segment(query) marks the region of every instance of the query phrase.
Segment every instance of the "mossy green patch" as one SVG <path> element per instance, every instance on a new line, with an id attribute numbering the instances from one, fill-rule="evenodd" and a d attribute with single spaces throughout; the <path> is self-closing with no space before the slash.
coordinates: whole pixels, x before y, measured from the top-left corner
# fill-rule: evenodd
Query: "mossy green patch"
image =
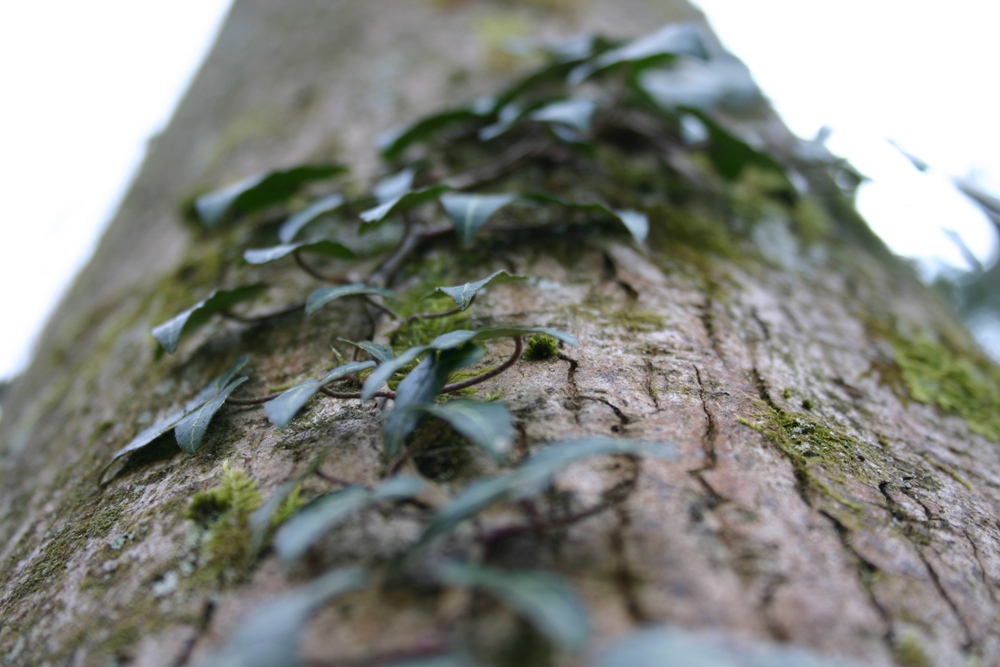
<path id="1" fill-rule="evenodd" d="M 555 358 L 558 354 L 558 342 L 555 338 L 541 334 L 533 334 L 528 340 L 525 350 L 523 354 L 523 358 L 528 361 L 541 361 Z"/>
<path id="2" fill-rule="evenodd" d="M 892 341 L 896 362 L 899 366 L 902 378 L 913 400 L 939 407 L 943 410 L 963 417 L 972 431 L 995 441 L 1000 440 L 1000 368 L 984 359 L 978 365 L 966 357 L 955 353 L 943 345 L 925 336 L 919 336 L 909 339 L 897 338 Z"/>
<path id="3" fill-rule="evenodd" d="M 921 643 L 913 633 L 906 633 L 894 641 L 893 648 L 894 658 L 896 662 L 904 667 L 932 667 L 933 662 L 926 653 Z"/>
<path id="4" fill-rule="evenodd" d="M 222 476 L 218 485 L 208 490 L 196 493 L 190 502 L 187 515 L 208 531 L 205 543 L 206 558 L 208 567 L 219 574 L 233 579 L 239 579 L 246 575 L 253 564 L 252 536 L 249 524 L 251 513 L 262 504 L 263 499 L 255 480 L 244 471 L 232 468 L 227 459 L 222 465 Z"/>

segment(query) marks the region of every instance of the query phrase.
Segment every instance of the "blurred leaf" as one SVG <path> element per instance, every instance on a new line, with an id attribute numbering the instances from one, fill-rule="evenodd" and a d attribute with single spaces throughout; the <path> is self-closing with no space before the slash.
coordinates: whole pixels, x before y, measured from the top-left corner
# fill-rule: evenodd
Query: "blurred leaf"
<path id="1" fill-rule="evenodd" d="M 954 179 L 955 186 L 964 194 L 976 203 L 987 217 L 994 225 L 998 232 L 1000 232 L 1000 198 L 988 193 L 974 184 L 964 179 Z"/>
<path id="2" fill-rule="evenodd" d="M 266 248 L 245 250 L 244 259 L 251 264 L 263 264 L 282 258 L 297 251 L 323 255 L 340 259 L 352 259 L 355 255 L 351 250 L 339 243 L 327 240 L 281 245 Z"/>
<path id="3" fill-rule="evenodd" d="M 173 429 L 183 418 L 223 392 L 232 381 L 237 372 L 245 366 L 249 358 L 244 354 L 221 376 L 209 383 L 181 407 L 142 431 L 125 446 L 116 452 L 111 459 L 113 461 L 126 454 L 144 447 Z"/>
<path id="4" fill-rule="evenodd" d="M 682 108 L 682 112 L 690 114 L 697 118 L 707 129 L 711 144 L 708 156 L 716 170 L 727 180 L 732 181 L 737 180 L 747 166 L 753 166 L 779 174 L 787 180 L 787 175 L 783 166 L 767 153 L 759 151 L 740 139 L 717 123 L 706 114 L 696 109 Z M 794 190 L 789 181 L 788 187 L 790 191 Z"/>
<path id="5" fill-rule="evenodd" d="M 248 214 L 288 200 L 306 183 L 329 178 L 347 171 L 345 166 L 337 164 L 301 166 L 286 170 L 275 171 L 249 178 L 221 189 L 208 193 L 197 198 L 194 205 L 196 213 L 206 227 L 212 229 L 218 226 L 230 212 L 237 211 L 243 214 Z"/>
<path id="6" fill-rule="evenodd" d="M 585 647 L 590 633 L 590 625 L 584 605 L 573 589 L 560 579 L 548 573 L 497 569 L 480 565 L 462 564 L 451 562 L 438 567 L 438 575 L 444 583 L 454 586 L 482 589 L 507 604 L 526 618 L 557 647 L 570 651 L 578 651 Z M 618 665 L 632 667 L 631 663 L 623 662 Z"/>
<path id="7" fill-rule="evenodd" d="M 175 437 L 180 448 L 190 454 L 197 452 L 211 419 L 222 406 L 233 391 L 249 378 L 244 376 L 234 380 L 227 385 L 215 396 L 182 418 L 174 427 Z"/>
<path id="8" fill-rule="evenodd" d="M 347 592 L 362 588 L 366 582 L 366 574 L 362 568 L 345 568 L 332 571 L 306 585 L 265 604 L 249 617 L 218 652 L 199 663 L 198 667 L 300 667 L 304 665 L 299 655 L 302 633 L 310 616 L 327 600 Z"/>
<path id="9" fill-rule="evenodd" d="M 597 103 L 593 100 L 582 98 L 571 98 L 551 103 L 528 114 L 527 118 L 536 122 L 557 123 L 568 126 L 583 133 L 588 132 L 593 115 L 597 108 Z"/>
<path id="10" fill-rule="evenodd" d="M 400 475 L 389 479 L 373 490 L 358 486 L 352 486 L 321 496 L 302 508 L 279 528 L 275 536 L 275 548 L 280 558 L 287 563 L 297 561 L 319 539 L 337 525 L 367 507 L 386 501 L 392 501 L 415 497 L 425 488 L 425 483 L 415 476 Z"/>
<path id="11" fill-rule="evenodd" d="M 366 352 L 376 361 L 380 363 L 394 358 L 393 350 L 389 346 L 379 344 L 369 341 L 356 342 L 341 338 L 338 338 L 337 340 L 359 348 Z"/>
<path id="12" fill-rule="evenodd" d="M 348 296 L 367 295 L 376 295 L 388 298 L 393 296 L 391 290 L 370 286 L 360 283 L 350 284 L 319 288 L 311 293 L 307 299 L 306 308 L 306 314 L 311 315 L 319 309 L 334 300 Z"/>
<path id="13" fill-rule="evenodd" d="M 578 202 L 564 199 L 543 193 L 529 193 L 521 196 L 525 199 L 557 204 L 569 208 L 594 212 L 603 215 L 614 218 L 621 222 L 631 234 L 637 243 L 643 243 L 648 233 L 648 219 L 645 214 L 631 210 L 620 210 L 612 209 L 600 202 Z"/>
<path id="14" fill-rule="evenodd" d="M 274 399 L 264 404 L 264 411 L 269 421 L 280 429 L 284 429 L 299 411 L 322 387 L 343 377 L 376 366 L 375 362 L 371 361 L 351 362 L 333 369 L 321 380 L 307 380 L 290 388 Z"/>
<path id="15" fill-rule="evenodd" d="M 626 63 L 630 64 L 634 73 L 648 67 L 670 62 L 679 56 L 688 56 L 704 59 L 710 57 L 698 26 L 688 23 L 670 24 L 655 32 L 633 40 L 618 48 L 612 49 L 573 69 L 568 76 L 569 85 L 578 85 L 591 76 L 612 67 Z"/>
<path id="16" fill-rule="evenodd" d="M 237 304 L 254 299 L 268 288 L 263 284 L 255 284 L 228 290 L 213 290 L 208 297 L 164 323 L 154 328 L 152 334 L 167 353 L 173 354 L 176 350 L 181 336 L 193 330 L 206 323 L 214 314 L 225 311 Z"/>
<path id="17" fill-rule="evenodd" d="M 384 177 L 377 182 L 373 189 L 373 194 L 380 203 L 384 203 L 402 196 L 411 191 L 417 171 L 416 167 L 407 167 L 396 173 Z"/>
<path id="18" fill-rule="evenodd" d="M 290 244 L 304 227 L 315 220 L 340 208 L 346 202 L 341 194 L 332 194 L 321 198 L 292 215 L 283 223 L 278 232 L 279 240 L 284 244 Z"/>
<path id="19" fill-rule="evenodd" d="M 383 429 L 386 452 L 390 459 L 399 455 L 408 436 L 419 424 L 426 414 L 423 410 L 414 408 L 433 403 L 450 376 L 455 371 L 473 364 L 483 356 L 484 351 L 479 345 L 465 345 L 459 348 L 443 350 L 429 355 L 398 384 L 393 408 L 386 414 Z"/>
<path id="20" fill-rule="evenodd" d="M 501 403 L 460 399 L 441 404 L 432 404 L 422 407 L 430 414 L 447 422 L 459 433 L 474 443 L 484 448 L 498 461 L 503 460 L 509 451 L 514 441 L 515 433 L 511 415 L 506 406 Z"/>
<path id="21" fill-rule="evenodd" d="M 450 297 L 459 309 L 464 310 L 470 306 L 477 293 L 489 284 L 498 285 L 528 280 L 526 276 L 511 275 L 506 270 L 500 270 L 486 278 L 479 281 L 451 287 L 436 287 L 431 296 L 440 292 Z"/>
<path id="22" fill-rule="evenodd" d="M 498 194 L 492 195 L 459 194 L 441 196 L 440 200 L 456 231 L 458 238 L 464 243 L 471 242 L 480 228 L 499 210 L 517 199 L 515 195 Z"/>
<path id="23" fill-rule="evenodd" d="M 394 160 L 402 155 L 405 150 L 414 144 L 434 138 L 442 130 L 453 126 L 465 124 L 479 120 L 489 110 L 482 105 L 473 105 L 445 111 L 425 117 L 408 126 L 392 129 L 382 134 L 377 140 L 377 146 L 383 157 L 388 160 Z"/>
<path id="24" fill-rule="evenodd" d="M 366 223 L 375 223 L 380 222 L 386 218 L 412 209 L 429 202 L 437 200 L 443 193 L 449 190 L 449 186 L 438 185 L 407 193 L 389 200 L 360 214 L 361 219 Z"/>
<path id="25" fill-rule="evenodd" d="M 484 142 L 489 141 L 505 133 L 513 127 L 523 116 L 526 112 L 526 108 L 517 102 L 513 102 L 498 108 L 496 122 L 481 128 L 478 133 L 479 140 Z"/>
<path id="26" fill-rule="evenodd" d="M 659 107 L 669 110 L 685 107 L 710 112 L 720 109 L 736 114 L 747 114 L 758 108 L 763 101 L 763 96 L 753 79 L 747 67 L 738 59 L 732 56 L 720 54 L 707 61 L 685 58 L 669 69 L 645 71 L 639 78 L 639 85 Z"/>

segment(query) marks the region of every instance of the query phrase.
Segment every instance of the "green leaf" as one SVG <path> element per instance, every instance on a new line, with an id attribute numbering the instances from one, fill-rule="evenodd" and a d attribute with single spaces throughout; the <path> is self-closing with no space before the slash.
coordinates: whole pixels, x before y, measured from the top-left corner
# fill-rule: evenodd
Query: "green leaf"
<path id="1" fill-rule="evenodd" d="M 173 354 L 176 350 L 181 336 L 193 330 L 206 323 L 212 315 L 227 310 L 236 304 L 254 299 L 268 288 L 263 284 L 254 284 L 230 290 L 213 290 L 208 297 L 164 323 L 159 325 L 152 330 L 152 334 L 167 353 Z"/>
<path id="2" fill-rule="evenodd" d="M 306 314 L 311 315 L 319 309 L 334 300 L 348 296 L 367 295 L 374 295 L 386 297 L 392 297 L 393 293 L 389 290 L 359 283 L 350 284 L 319 288 L 311 293 L 307 299 L 306 308 Z"/>
<path id="3" fill-rule="evenodd" d="M 578 340 L 572 335 L 560 330 L 544 327 L 494 327 L 477 331 L 472 339 L 477 341 L 486 340 L 502 337 L 512 337 L 538 333 L 550 336 L 567 344 L 574 347 L 578 346 Z"/>
<path id="4" fill-rule="evenodd" d="M 300 667 L 304 664 L 299 656 L 302 633 L 310 616 L 326 601 L 344 593 L 362 588 L 366 582 L 365 571 L 360 568 L 343 568 L 328 573 L 304 586 L 267 603 L 249 617 L 219 651 L 200 663 L 198 667 Z"/>
<path id="5" fill-rule="evenodd" d="M 279 240 L 284 244 L 290 244 L 302 229 L 313 221 L 338 209 L 345 203 L 344 196 L 335 193 L 321 198 L 292 215 L 283 223 L 278 232 Z"/>
<path id="6" fill-rule="evenodd" d="M 460 240 L 464 243 L 471 242 L 481 227 L 498 211 L 518 198 L 514 195 L 503 194 L 495 195 L 455 194 L 441 196 L 440 200 Z"/>
<path id="7" fill-rule="evenodd" d="M 337 340 L 359 348 L 367 353 L 376 361 L 380 363 L 394 359 L 394 354 L 392 348 L 386 345 L 377 344 L 370 341 L 366 341 L 356 342 L 341 338 L 338 338 Z"/>
<path id="8" fill-rule="evenodd" d="M 427 527 L 416 548 L 420 548 L 440 536 L 450 533 L 462 522 L 492 504 L 506 498 L 523 498 L 536 493 L 547 485 L 554 474 L 578 461 L 597 456 L 608 455 L 645 455 L 661 458 L 674 458 L 677 451 L 670 445 L 662 443 L 648 443 L 599 437 L 576 440 L 554 443 L 537 451 L 516 469 L 508 473 L 472 482 L 439 511 Z"/>
<path id="9" fill-rule="evenodd" d="M 523 117 L 527 110 L 521 105 L 514 101 L 499 108 L 497 112 L 497 121 L 490 125 L 484 127 L 479 130 L 478 135 L 479 140 L 484 142 L 489 141 L 507 132 Z"/>
<path id="10" fill-rule="evenodd" d="M 395 373 L 411 363 L 423 354 L 430 351 L 452 349 L 459 347 L 475 338 L 476 332 L 464 330 L 456 330 L 437 337 L 429 345 L 410 348 L 399 355 L 380 364 L 366 379 L 361 391 L 361 400 L 366 401 L 371 399 L 381 386 L 391 378 Z"/>
<path id="11" fill-rule="evenodd" d="M 198 197 L 194 205 L 197 215 L 207 228 L 214 229 L 233 211 L 248 214 L 288 200 L 306 183 L 329 178 L 347 171 L 345 166 L 337 164 L 302 166 L 286 170 L 273 171 L 269 173 L 251 177 L 234 184 Z"/>
<path id="12" fill-rule="evenodd" d="M 373 189 L 373 194 L 379 203 L 384 203 L 402 196 L 412 190 L 413 182 L 417 172 L 416 167 L 407 167 L 394 174 L 389 175 L 379 180 L 375 185 Z"/>
<path id="13" fill-rule="evenodd" d="M 615 218 L 625 226 L 637 243 L 643 243 L 648 233 L 648 219 L 645 214 L 631 210 L 619 210 L 613 209 L 600 202 L 579 202 L 564 199 L 543 193 L 529 193 L 521 196 L 525 199 L 557 204 L 572 209 L 588 211 Z"/>
<path id="14" fill-rule="evenodd" d="M 512 417 L 506 406 L 501 403 L 460 399 L 441 404 L 431 404 L 423 407 L 428 413 L 449 423 L 457 432 L 488 451 L 498 461 L 504 460 L 514 441 L 515 435 Z"/>
<path id="15" fill-rule="evenodd" d="M 327 240 L 279 245 L 268 248 L 252 249 L 244 251 L 244 259 L 251 264 L 264 264 L 284 257 L 297 251 L 323 255 L 340 259 L 350 259 L 355 256 L 353 252 L 342 244 Z"/>
<path id="16" fill-rule="evenodd" d="M 197 452 L 211 419 L 222 406 L 233 391 L 249 378 L 243 376 L 232 381 L 218 394 L 205 403 L 182 418 L 174 427 L 175 437 L 180 448 L 190 454 Z"/>
<path id="17" fill-rule="evenodd" d="M 578 85 L 594 74 L 625 63 L 631 64 L 633 73 L 648 67 L 670 62 L 679 56 L 687 56 L 704 59 L 710 57 L 699 28 L 692 24 L 684 24 L 670 24 L 653 33 L 633 40 L 620 47 L 607 51 L 572 70 L 567 78 L 570 85 Z"/>
<path id="18" fill-rule="evenodd" d="M 526 618 L 557 647 L 570 651 L 579 651 L 585 647 L 590 633 L 589 619 L 584 605 L 573 589 L 562 580 L 548 573 L 497 569 L 480 565 L 452 563 L 439 566 L 437 574 L 442 581 L 453 586 L 475 588 L 485 590 L 514 609 Z M 632 665 L 624 662 L 619 665 Z"/>
<path id="19" fill-rule="evenodd" d="M 386 160 L 394 160 L 413 144 L 431 139 L 442 130 L 449 127 L 466 124 L 479 120 L 487 110 L 484 105 L 475 105 L 449 110 L 425 117 L 410 125 L 392 129 L 379 136 L 377 140 L 377 147 Z"/>
<path id="20" fill-rule="evenodd" d="M 726 180 L 736 181 L 746 167 L 753 166 L 779 174 L 788 181 L 786 172 L 783 166 L 768 154 L 753 148 L 717 123 L 706 114 L 696 109 L 682 108 L 681 111 L 695 117 L 704 125 L 708 132 L 711 146 L 708 156 L 714 167 Z M 791 193 L 795 189 L 789 181 L 788 188 Z"/>
<path id="21" fill-rule="evenodd" d="M 386 218 L 412 209 L 429 202 L 437 200 L 443 193 L 449 190 L 450 186 L 438 185 L 407 193 L 389 200 L 360 214 L 361 219 L 366 223 L 375 223 L 380 222 Z"/>
<path id="22" fill-rule="evenodd" d="M 746 66 L 738 59 L 732 56 L 720 54 L 707 61 L 691 59 L 681 59 L 670 69 L 645 71 L 638 79 L 638 85 L 660 108 L 670 111 L 685 107 L 712 113 L 718 109 L 739 114 L 748 114 L 762 104 L 763 97 Z"/>
<path id="23" fill-rule="evenodd" d="M 582 98 L 571 98 L 551 103 L 536 110 L 527 115 L 528 119 L 539 122 L 562 124 L 583 133 L 589 132 L 591 119 L 597 108 L 597 103 L 593 100 Z"/>
<path id="24" fill-rule="evenodd" d="M 425 415 L 424 411 L 416 408 L 423 405 L 433 403 L 452 373 L 477 361 L 483 356 L 484 351 L 480 346 L 467 344 L 460 348 L 443 350 L 429 355 L 398 384 L 393 409 L 387 413 L 384 423 L 384 440 L 387 455 L 391 458 L 398 456 L 408 435 L 417 427 Z"/>
<path id="25" fill-rule="evenodd" d="M 438 286 L 429 297 L 441 292 L 452 298 L 458 309 L 465 310 L 470 306 L 477 293 L 489 284 L 498 285 L 528 280 L 526 276 L 511 275 L 506 270 L 500 270 L 482 280 L 461 285 L 449 287 Z"/>
<path id="26" fill-rule="evenodd" d="M 264 404 L 264 412 L 270 422 L 280 429 L 284 429 L 299 411 L 322 387 L 343 377 L 375 366 L 375 362 L 371 361 L 351 362 L 333 369 L 321 380 L 307 380 L 290 388 L 274 399 Z"/>
<path id="27" fill-rule="evenodd" d="M 374 490 L 353 486 L 321 496 L 301 509 L 280 527 L 275 535 L 275 548 L 280 558 L 287 563 L 296 561 L 319 539 L 337 525 L 367 507 L 383 502 L 411 498 L 419 494 L 425 487 L 425 483 L 415 476 L 401 475 L 389 479 Z"/>

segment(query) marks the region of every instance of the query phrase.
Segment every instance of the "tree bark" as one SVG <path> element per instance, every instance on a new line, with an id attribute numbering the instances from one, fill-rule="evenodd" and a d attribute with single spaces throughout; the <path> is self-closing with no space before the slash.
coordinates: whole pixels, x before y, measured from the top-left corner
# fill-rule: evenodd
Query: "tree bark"
<path id="1" fill-rule="evenodd" d="M 562 529 L 499 542 L 491 558 L 500 564 L 558 571 L 582 593 L 594 631 L 586 655 L 553 657 L 558 664 L 584 663 L 638 626 L 667 624 L 739 640 L 795 645 L 873 665 L 1000 665 L 1000 521 L 1000 456 L 990 415 L 963 405 L 998 395 L 996 374 L 944 306 L 871 236 L 822 169 L 796 162 L 811 185 L 806 205 L 772 205 L 749 182 L 699 193 L 672 193 L 643 146 L 598 176 L 559 177 L 559 167 L 530 173 L 559 194 L 590 187 L 627 192 L 650 213 L 651 239 L 641 247 L 609 234 L 482 246 L 458 261 L 431 250 L 398 282 L 402 289 L 425 290 L 428 278 L 455 285 L 503 269 L 544 279 L 543 286 L 505 285 L 476 299 L 471 325 L 558 326 L 581 340 L 549 360 L 526 362 L 476 388 L 480 397 L 498 393 L 516 417 L 518 456 L 548 442 L 597 434 L 673 443 L 674 460 L 641 459 L 635 488 L 622 502 Z M 264 279 L 273 286 L 257 314 L 299 299 L 313 283 L 289 270 L 236 266 L 244 246 L 260 237 L 236 225 L 212 237 L 181 221 L 180 205 L 195 192 L 274 168 L 333 159 L 350 163 L 356 190 L 368 184 L 379 168 L 372 145 L 380 130 L 501 87 L 521 65 L 488 44 L 501 24 L 506 36 L 568 37 L 591 30 L 618 36 L 640 34 L 671 19 L 700 20 L 683 2 L 395 2 L 238 0 L 201 73 L 164 134 L 152 142 L 148 158 L 101 246 L 48 327 L 30 369 L 7 390 L 0 431 L 3 483 L 0 493 L 0 653 L 10 665 L 182 665 L 210 655 L 264 601 L 331 565 L 364 564 L 375 572 L 417 537 L 424 519 L 405 513 L 369 513 L 337 530 L 311 562 L 287 572 L 272 555 L 221 570 L 213 566 L 206 528 L 190 517 L 192 495 L 219 485 L 223 464 L 249 473 L 265 498 L 326 450 L 324 476 L 372 485 L 384 473 L 378 405 L 320 400 L 288 430 L 273 429 L 257 408 L 228 406 L 214 419 L 202 451 L 186 456 L 168 440 L 130 457 L 104 486 L 99 477 L 114 453 L 151 422 L 178 406 L 243 352 L 251 356 L 251 394 L 300 381 L 337 364 L 330 345 L 368 337 L 371 317 L 363 306 L 347 304 L 307 321 L 295 314 L 253 325 L 215 321 L 167 358 L 157 360 L 150 330 L 212 290 Z M 304 654 L 319 665 L 407 651 L 456 633 L 494 659 L 544 662 L 526 631 L 494 604 L 385 580 L 323 609 L 311 623 Z M 566 469 L 539 503 L 547 511 L 582 511 L 630 474 L 630 463 L 604 459 Z M 772 115 L 742 121 L 787 160 L 796 161 L 793 141 Z M 453 480 L 423 468 L 444 493 L 455 493 L 478 469 L 475 461 Z M 507 508 L 483 516 L 486 530 L 526 520 L 522 510 Z M 502 342 L 489 347 L 488 363 L 500 364 L 511 348 Z M 315 476 L 302 489 L 308 497 L 335 487 Z"/>

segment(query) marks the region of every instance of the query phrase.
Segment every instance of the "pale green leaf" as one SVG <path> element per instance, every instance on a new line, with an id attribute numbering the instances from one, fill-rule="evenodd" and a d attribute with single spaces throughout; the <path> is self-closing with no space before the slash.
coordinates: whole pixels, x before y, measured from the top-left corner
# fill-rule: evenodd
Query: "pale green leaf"
<path id="1" fill-rule="evenodd" d="M 280 245 L 267 248 L 255 249 L 249 249 L 244 252 L 244 259 L 251 264 L 262 264 L 277 260 L 295 252 L 304 252 L 342 259 L 350 259 L 354 257 L 354 253 L 342 244 L 327 240 Z"/>
<path id="2" fill-rule="evenodd" d="M 204 404 L 183 417 L 174 428 L 176 440 L 181 449 L 190 454 L 195 453 L 199 448 L 205 433 L 212 418 L 225 402 L 229 395 L 248 378 L 244 376 L 236 379 L 231 382 L 217 395 Z"/>
<path id="3" fill-rule="evenodd" d="M 284 429 L 299 411 L 323 386 L 346 376 L 375 366 L 375 362 L 368 361 L 364 362 L 351 362 L 333 369 L 321 380 L 307 380 L 292 387 L 285 391 L 279 396 L 264 404 L 264 412 L 270 422 L 280 429 Z"/>
<path id="4" fill-rule="evenodd" d="M 279 240 L 284 244 L 290 244 L 302 229 L 313 221 L 337 210 L 346 202 L 341 194 L 332 194 L 319 199 L 292 215 L 283 223 L 278 232 Z"/>
<path id="5" fill-rule="evenodd" d="M 506 406 L 501 403 L 460 399 L 441 404 L 431 404 L 423 407 L 428 413 L 449 423 L 457 432 L 488 451 L 499 461 L 506 457 L 514 441 L 515 433 L 511 415 Z"/>
<path id="6" fill-rule="evenodd" d="M 568 82 L 572 85 L 577 85 L 594 74 L 622 64 L 630 64 L 635 72 L 647 67 L 671 61 L 680 56 L 686 56 L 705 59 L 709 54 L 699 28 L 693 24 L 670 24 L 655 32 L 635 39 L 618 48 L 607 51 L 589 61 L 578 66 L 569 73 Z"/>
<path id="7" fill-rule="evenodd" d="M 506 270 L 500 270 L 481 280 L 451 287 L 435 287 L 435 292 L 427 296 L 432 296 L 437 293 L 442 293 L 452 298 L 458 308 L 462 310 L 467 309 L 478 292 L 488 285 L 499 285 L 528 280 L 526 276 L 511 275 Z"/>
<path id="8" fill-rule="evenodd" d="M 441 196 L 440 200 L 454 228 L 459 239 L 464 243 L 471 242 L 481 227 L 499 210 L 517 199 L 515 195 L 502 194 L 496 195 L 456 194 Z"/>
<path id="9" fill-rule="evenodd" d="M 360 218 L 367 223 L 376 223 L 395 215 L 412 209 L 429 202 L 437 200 L 443 193 L 449 190 L 449 186 L 438 185 L 407 193 L 389 200 L 361 213 Z"/>
<path id="10" fill-rule="evenodd" d="M 337 340 L 359 348 L 367 353 L 376 361 L 380 363 L 394 358 L 394 354 L 390 346 L 378 344 L 371 341 L 364 341 L 356 342 L 341 338 L 338 338 Z"/>
<path id="11" fill-rule="evenodd" d="M 637 243 L 643 243 L 648 233 L 648 219 L 646 215 L 636 211 L 612 209 L 602 202 L 581 202 L 569 200 L 543 193 L 529 193 L 521 196 L 525 199 L 557 204 L 572 209 L 588 211 L 614 218 L 623 224 L 633 237 Z"/>
<path id="12" fill-rule="evenodd" d="M 320 288 L 312 292 L 307 299 L 305 311 L 307 315 L 311 315 L 320 308 L 337 299 L 349 296 L 368 295 L 373 295 L 387 297 L 392 297 L 393 293 L 389 290 L 359 283 L 347 284 Z"/>
<path id="13" fill-rule="evenodd" d="M 536 122 L 557 123 L 570 127 L 582 133 L 589 132 L 591 120 L 597 108 L 597 103 L 593 100 L 582 98 L 571 98 L 550 103 L 528 114 L 527 118 Z"/>
<path id="14" fill-rule="evenodd" d="M 206 323 L 214 314 L 225 311 L 239 303 L 254 299 L 268 288 L 263 284 L 256 284 L 236 288 L 232 290 L 213 290 L 208 297 L 164 323 L 159 325 L 152 330 L 152 334 L 167 353 L 173 354 L 176 350 L 182 335 L 189 332 Z"/>
<path id="15" fill-rule="evenodd" d="M 411 191 L 417 171 L 416 167 L 407 167 L 398 172 L 384 177 L 377 182 L 373 188 L 372 192 L 379 203 L 384 203 L 402 196 Z"/>

